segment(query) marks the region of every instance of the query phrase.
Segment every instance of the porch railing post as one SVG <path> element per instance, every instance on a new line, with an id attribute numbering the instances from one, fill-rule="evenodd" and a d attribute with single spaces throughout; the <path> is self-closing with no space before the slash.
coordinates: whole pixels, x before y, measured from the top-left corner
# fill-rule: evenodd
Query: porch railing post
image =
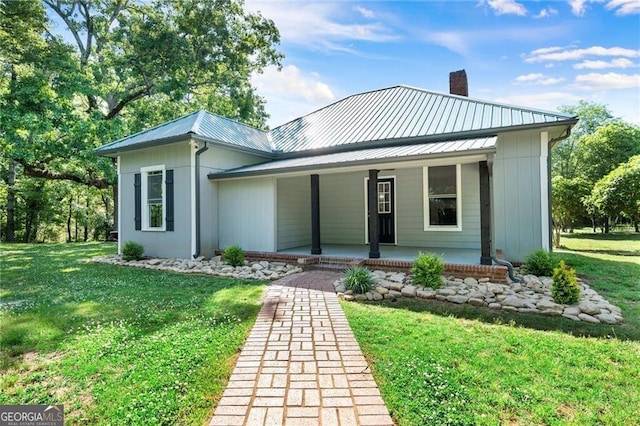
<path id="1" fill-rule="evenodd" d="M 369 258 L 380 258 L 379 243 L 379 229 L 378 206 L 378 170 L 373 169 L 369 170 L 368 193 L 368 213 L 369 221 L 368 226 L 370 247 Z"/>
<path id="2" fill-rule="evenodd" d="M 319 175 L 315 174 L 311 174 L 311 223 L 312 243 L 311 254 L 317 255 L 322 254 L 320 234 L 320 212 Z"/>
<path id="3" fill-rule="evenodd" d="M 491 252 L 491 218 L 490 195 L 490 182 L 488 165 L 488 161 L 479 161 L 479 168 L 480 198 L 481 244 L 481 256 L 480 263 L 483 265 L 492 265 Z"/>

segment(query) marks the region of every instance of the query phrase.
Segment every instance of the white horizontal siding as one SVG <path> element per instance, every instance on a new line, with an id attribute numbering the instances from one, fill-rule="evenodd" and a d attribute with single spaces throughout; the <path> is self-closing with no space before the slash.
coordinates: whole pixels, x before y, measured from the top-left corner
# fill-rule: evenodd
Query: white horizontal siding
<path id="1" fill-rule="evenodd" d="M 311 198 L 310 179 L 307 175 L 303 177 L 278 179 L 277 184 L 277 246 L 278 250 L 282 250 L 311 244 Z"/>

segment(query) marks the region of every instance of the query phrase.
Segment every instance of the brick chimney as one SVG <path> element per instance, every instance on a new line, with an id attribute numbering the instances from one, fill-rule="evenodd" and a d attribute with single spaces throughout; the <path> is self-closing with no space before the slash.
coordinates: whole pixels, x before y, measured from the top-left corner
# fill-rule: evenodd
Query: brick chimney
<path id="1" fill-rule="evenodd" d="M 450 94 L 464 96 L 468 97 L 468 84 L 467 77 L 465 69 L 451 72 L 449 77 L 450 89 Z"/>

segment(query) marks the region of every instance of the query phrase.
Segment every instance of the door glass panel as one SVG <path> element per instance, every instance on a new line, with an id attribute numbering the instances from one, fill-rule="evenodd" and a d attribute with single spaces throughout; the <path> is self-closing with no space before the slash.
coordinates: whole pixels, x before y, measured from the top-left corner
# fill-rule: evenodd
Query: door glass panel
<path id="1" fill-rule="evenodd" d="M 378 214 L 386 214 L 391 213 L 391 182 L 378 182 Z"/>

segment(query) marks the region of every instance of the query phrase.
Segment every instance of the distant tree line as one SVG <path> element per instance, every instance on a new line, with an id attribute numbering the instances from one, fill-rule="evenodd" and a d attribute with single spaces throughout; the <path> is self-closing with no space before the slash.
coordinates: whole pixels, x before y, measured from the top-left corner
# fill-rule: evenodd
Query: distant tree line
<path id="1" fill-rule="evenodd" d="M 552 211 L 554 226 L 554 245 L 560 246 L 560 233 L 566 231 L 572 232 L 575 226 L 590 225 L 595 233 L 599 229 L 604 233 L 621 224 L 630 224 L 639 233 L 640 219 L 640 127 L 615 118 L 604 105 L 582 101 L 578 105 L 561 107 L 562 111 L 577 115 L 580 120 L 573 130 L 571 136 L 557 145 L 552 152 Z"/>
<path id="2" fill-rule="evenodd" d="M 117 224 L 117 196 L 116 167 L 112 160 L 94 155 L 95 147 L 201 108 L 258 127 L 265 127 L 264 100 L 257 95 L 250 81 L 251 75 L 270 65 L 280 66 L 282 56 L 276 49 L 280 36 L 273 22 L 256 13 L 246 13 L 240 0 L 52 0 L 30 1 L 0 0 L 0 210 L 1 238 L 5 241 L 75 241 L 106 237 Z"/>

